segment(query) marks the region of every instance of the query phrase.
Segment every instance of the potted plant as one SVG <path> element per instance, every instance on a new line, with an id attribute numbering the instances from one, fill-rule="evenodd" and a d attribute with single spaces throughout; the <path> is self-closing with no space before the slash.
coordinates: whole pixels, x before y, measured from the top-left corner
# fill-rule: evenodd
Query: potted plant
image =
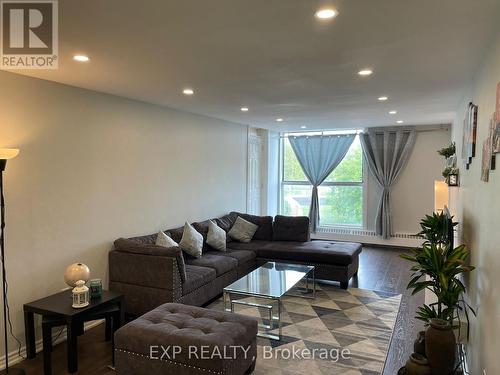
<path id="1" fill-rule="evenodd" d="M 407 288 L 412 290 L 412 295 L 426 289 L 431 291 L 437 297 L 437 301 L 428 305 L 425 304 L 418 309 L 416 318 L 429 324 L 431 319 L 439 319 L 447 321 L 453 327 L 455 327 L 455 322 L 460 319 L 459 312 L 463 309 L 462 304 L 474 313 L 474 311 L 463 299 L 462 295 L 467 290 L 458 276 L 471 271 L 475 268 L 466 264 L 469 254 L 467 249 L 464 244 L 454 248 L 452 248 L 449 243 L 438 242 L 425 242 L 422 248 L 418 249 L 413 249 L 411 255 L 406 254 L 402 254 L 401 257 L 416 264 L 411 269 L 412 273 L 410 281 Z M 434 237 L 439 238 L 439 234 L 433 234 Z"/>
<path id="2" fill-rule="evenodd" d="M 440 155 L 446 158 L 445 168 L 442 174 L 446 181 L 450 186 L 458 186 L 458 178 L 459 170 L 456 165 L 456 146 L 453 141 L 450 145 L 437 151 L 439 155 Z"/>
<path id="3" fill-rule="evenodd" d="M 443 156 L 447 159 L 452 156 L 455 155 L 456 151 L 456 147 L 455 142 L 452 142 L 450 145 L 437 151 L 439 155 Z"/>
<path id="4" fill-rule="evenodd" d="M 419 234 L 424 236 L 426 240 L 421 248 L 411 250 L 411 254 L 402 254 L 401 257 L 413 263 L 411 279 L 406 287 L 412 291 L 412 295 L 425 290 L 431 291 L 436 297 L 436 302 L 424 305 L 418 308 L 416 319 L 423 321 L 428 326 L 425 336 L 425 351 L 433 373 L 442 375 L 450 373 L 455 364 L 456 344 L 453 329 L 458 328 L 460 321 L 460 312 L 463 311 L 468 320 L 468 311 L 476 312 L 462 299 L 466 289 L 460 278 L 462 274 L 472 271 L 474 267 L 467 264 L 469 253 L 465 245 L 461 245 L 454 248 L 449 237 L 450 230 L 449 225 L 455 227 L 457 223 L 449 220 L 444 213 L 435 213 L 425 217 L 420 224 L 422 230 Z"/>
<path id="5" fill-rule="evenodd" d="M 447 216 L 443 211 L 439 213 L 432 213 L 432 215 L 427 215 L 420 221 L 420 226 L 422 230 L 417 234 L 422 236 L 426 239 L 425 243 L 427 244 L 431 243 L 440 244 L 442 245 L 450 242 L 449 235 L 450 229 L 450 222 Z M 458 222 L 450 221 L 453 228 L 458 225 Z"/>

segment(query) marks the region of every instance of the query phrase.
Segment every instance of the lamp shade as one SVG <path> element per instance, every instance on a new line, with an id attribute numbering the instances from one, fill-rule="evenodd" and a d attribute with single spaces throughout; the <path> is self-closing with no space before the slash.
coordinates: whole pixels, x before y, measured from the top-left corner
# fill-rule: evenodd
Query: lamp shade
<path id="1" fill-rule="evenodd" d="M 75 263 L 68 266 L 65 272 L 64 277 L 65 283 L 74 288 L 77 284 L 77 281 L 82 280 L 86 283 L 90 278 L 90 271 L 87 265 L 80 263 Z"/>
<path id="2" fill-rule="evenodd" d="M 19 154 L 19 149 L 0 148 L 0 160 L 6 160 L 11 159 L 15 157 Z"/>

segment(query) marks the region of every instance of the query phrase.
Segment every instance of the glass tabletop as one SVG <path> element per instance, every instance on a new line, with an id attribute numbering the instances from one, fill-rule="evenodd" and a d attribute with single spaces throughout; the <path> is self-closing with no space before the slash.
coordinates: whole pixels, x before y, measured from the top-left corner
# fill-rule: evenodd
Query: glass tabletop
<path id="1" fill-rule="evenodd" d="M 224 288 L 225 292 L 267 297 L 277 298 L 281 297 L 290 290 L 309 273 L 314 270 L 314 266 L 309 266 L 305 265 L 269 262 Z"/>

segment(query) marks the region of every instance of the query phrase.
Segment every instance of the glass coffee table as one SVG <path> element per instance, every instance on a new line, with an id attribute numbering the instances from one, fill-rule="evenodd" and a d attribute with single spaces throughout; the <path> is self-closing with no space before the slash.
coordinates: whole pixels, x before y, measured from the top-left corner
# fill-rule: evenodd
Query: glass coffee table
<path id="1" fill-rule="evenodd" d="M 240 305 L 268 310 L 269 325 L 263 323 L 258 326 L 268 331 L 273 331 L 277 322 L 278 330 L 278 335 L 267 332 L 259 331 L 258 336 L 277 340 L 281 340 L 282 332 L 282 298 L 286 295 L 296 296 L 306 298 L 315 298 L 315 277 L 314 273 L 315 267 L 306 265 L 269 262 L 226 287 L 223 292 L 224 308 L 227 311 L 234 312 L 235 305 Z M 289 292 L 303 280 L 305 281 L 305 288 L 299 288 L 300 294 L 292 294 Z M 264 299 L 269 301 L 269 303 L 261 303 L 246 301 L 244 299 L 252 296 L 256 299 Z M 277 307 L 277 314 L 274 313 L 275 304 Z M 234 297 L 240 297 L 240 299 L 234 299 Z"/>

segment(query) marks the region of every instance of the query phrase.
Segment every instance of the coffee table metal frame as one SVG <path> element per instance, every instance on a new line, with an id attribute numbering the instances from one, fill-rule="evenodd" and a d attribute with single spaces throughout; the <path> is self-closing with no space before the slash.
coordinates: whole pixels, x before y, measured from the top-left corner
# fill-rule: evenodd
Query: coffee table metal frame
<path id="1" fill-rule="evenodd" d="M 297 281 L 290 289 L 280 296 L 270 296 L 241 291 L 230 291 L 224 288 L 223 295 L 224 309 L 225 311 L 234 313 L 235 305 L 240 305 L 249 307 L 262 308 L 268 310 L 268 314 L 269 324 L 259 323 L 259 327 L 269 331 L 275 330 L 274 325 L 276 321 L 278 328 L 278 335 L 267 332 L 261 332 L 259 329 L 257 336 L 274 340 L 281 340 L 282 334 L 282 310 L 283 312 L 282 299 L 283 296 L 290 296 L 311 299 L 315 299 L 316 287 L 315 270 L 315 266 L 310 266 L 311 268 L 307 273 L 306 271 L 303 278 Z M 231 299 L 231 295 L 246 297 L 251 297 L 259 299 L 265 299 L 272 302 L 268 304 L 264 304 Z M 304 280 L 306 284 L 301 293 L 289 293 L 297 284 Z M 274 306 L 273 302 L 276 302 L 277 308 L 277 314 L 273 314 Z M 312 288 L 309 287 L 309 279 L 312 279 Z M 281 263 L 282 266 L 287 264 Z"/>

